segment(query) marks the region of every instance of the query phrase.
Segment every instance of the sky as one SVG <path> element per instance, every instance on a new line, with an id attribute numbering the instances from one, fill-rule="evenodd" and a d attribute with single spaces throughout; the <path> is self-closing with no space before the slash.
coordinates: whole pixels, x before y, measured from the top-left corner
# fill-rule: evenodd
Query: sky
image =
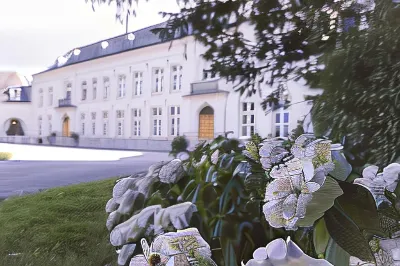
<path id="1" fill-rule="evenodd" d="M 107 5 L 95 6 L 95 12 L 93 11 L 91 3 L 87 3 L 83 0 L 0 0 L 0 71 L 17 71 L 24 75 L 30 75 L 44 70 L 55 62 L 58 57 L 75 48 L 125 33 L 126 25 L 115 20 L 116 9 L 115 5 Z M 179 10 L 175 0 L 141 0 L 137 9 L 137 17 L 129 17 L 129 32 L 165 21 L 158 13 L 160 11 L 175 12 Z"/>

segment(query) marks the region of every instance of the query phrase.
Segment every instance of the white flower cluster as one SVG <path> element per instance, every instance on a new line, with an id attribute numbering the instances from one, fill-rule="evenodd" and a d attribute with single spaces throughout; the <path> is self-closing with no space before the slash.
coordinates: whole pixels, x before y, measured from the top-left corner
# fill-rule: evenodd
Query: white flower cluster
<path id="1" fill-rule="evenodd" d="M 291 149 L 290 153 L 283 148 L 274 144 L 265 144 L 260 150 L 260 160 L 264 169 L 268 171 L 273 181 L 267 185 L 265 196 L 265 203 L 263 210 L 266 219 L 272 227 L 277 228 L 284 227 L 289 230 L 296 230 L 296 224 L 298 220 L 305 217 L 307 204 L 312 200 L 312 194 L 318 190 L 323 186 L 327 173 L 335 168 L 331 158 L 331 144 L 330 140 L 316 139 L 310 134 L 304 134 L 297 139 Z M 278 164 L 283 161 L 284 163 Z"/>
<path id="2" fill-rule="evenodd" d="M 282 239 L 276 239 L 268 244 L 266 247 L 259 248 L 254 251 L 253 255 L 253 259 L 249 260 L 246 265 L 242 264 L 242 266 L 307 266 L 333 266 L 329 262 L 323 259 L 315 259 L 307 255 L 288 237 L 286 242 Z"/>

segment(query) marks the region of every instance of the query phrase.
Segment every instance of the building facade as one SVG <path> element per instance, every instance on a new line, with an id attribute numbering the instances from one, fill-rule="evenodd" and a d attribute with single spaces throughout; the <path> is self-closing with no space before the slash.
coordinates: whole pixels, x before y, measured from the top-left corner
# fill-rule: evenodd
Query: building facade
<path id="1" fill-rule="evenodd" d="M 10 139 L 15 136 L 23 136 L 36 134 L 30 130 L 34 128 L 31 124 L 32 111 L 31 98 L 31 88 L 29 85 L 29 81 L 24 77 L 15 72 L 0 72 L 0 142 L 4 138 L 10 137 Z"/>
<path id="2" fill-rule="evenodd" d="M 86 147 L 138 149 L 151 150 L 169 150 L 171 141 L 177 136 L 185 136 L 194 144 L 200 140 L 212 138 L 230 132 L 229 136 L 238 138 L 256 133 L 266 137 L 286 137 L 298 124 L 298 120 L 310 112 L 311 106 L 303 97 L 318 93 L 297 82 L 288 82 L 281 94 L 284 100 L 291 103 L 290 107 L 266 110 L 262 110 L 261 103 L 265 96 L 278 89 L 265 86 L 262 93 L 247 97 L 234 91 L 232 84 L 206 71 L 210 65 L 200 56 L 207 50 L 204 46 L 195 41 L 193 35 L 177 39 L 172 42 L 163 42 L 150 30 L 162 24 L 72 50 L 58 59 L 54 65 L 45 71 L 34 75 L 32 85 L 31 121 L 29 133 L 34 137 L 43 138 L 43 143 L 52 132 L 58 145 L 75 145 L 71 136 L 79 136 L 79 146 Z"/>

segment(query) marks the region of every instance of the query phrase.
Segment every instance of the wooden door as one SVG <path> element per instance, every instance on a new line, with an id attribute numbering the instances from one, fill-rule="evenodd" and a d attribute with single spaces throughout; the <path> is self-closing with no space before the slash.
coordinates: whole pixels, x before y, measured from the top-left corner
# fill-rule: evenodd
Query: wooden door
<path id="1" fill-rule="evenodd" d="M 214 137 L 214 110 L 210 107 L 206 107 L 200 112 L 199 117 L 199 139 L 213 139 Z"/>
<path id="2" fill-rule="evenodd" d="M 70 135 L 69 119 L 67 116 L 63 121 L 63 125 L 62 136 L 67 137 L 71 136 Z"/>

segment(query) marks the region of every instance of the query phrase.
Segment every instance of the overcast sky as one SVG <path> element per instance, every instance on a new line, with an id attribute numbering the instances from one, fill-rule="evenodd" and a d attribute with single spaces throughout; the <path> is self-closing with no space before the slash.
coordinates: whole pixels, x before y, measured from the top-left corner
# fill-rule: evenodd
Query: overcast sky
<path id="1" fill-rule="evenodd" d="M 125 33 L 125 26 L 115 20 L 116 7 L 105 5 L 97 7 L 94 13 L 91 4 L 81 0 L 0 0 L 0 70 L 13 70 L 18 71 L 25 75 L 29 75 L 43 70 L 52 64 L 60 56 L 74 48 Z M 129 32 L 164 21 L 157 12 L 162 11 L 177 12 L 176 0 L 151 0 L 147 3 L 143 0 L 139 2 L 137 18 L 131 17 L 129 23 Z"/>

